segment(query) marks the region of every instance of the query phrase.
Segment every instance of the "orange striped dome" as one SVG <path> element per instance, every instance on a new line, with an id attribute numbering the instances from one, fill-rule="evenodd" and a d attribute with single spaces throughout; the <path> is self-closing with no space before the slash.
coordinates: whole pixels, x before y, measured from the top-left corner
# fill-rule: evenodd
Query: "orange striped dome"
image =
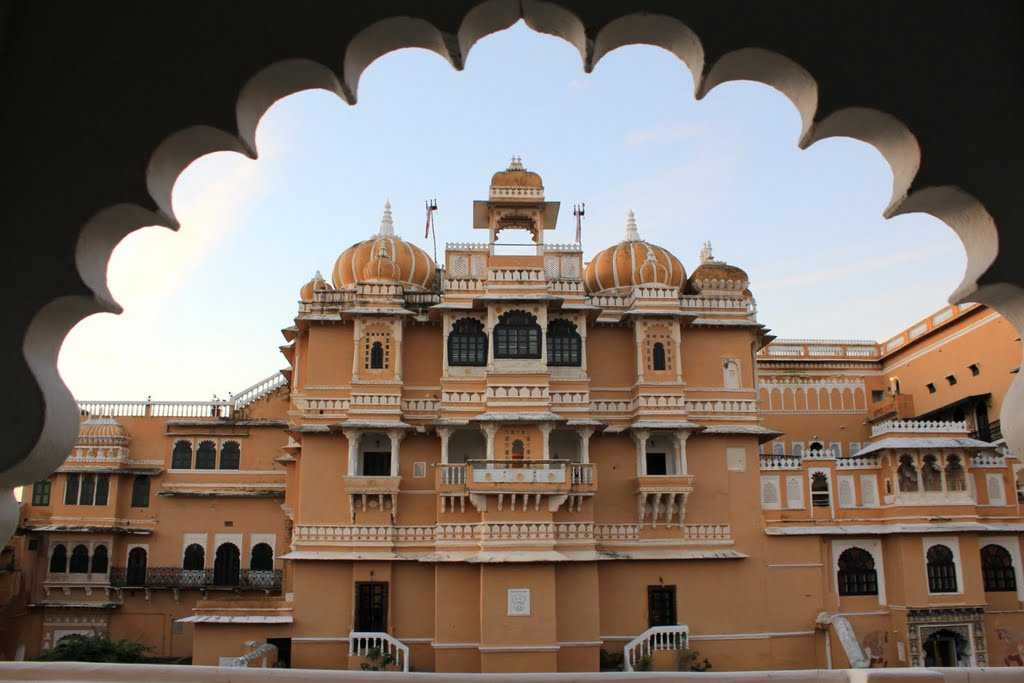
<path id="1" fill-rule="evenodd" d="M 316 271 L 315 276 L 301 287 L 299 296 L 301 301 L 312 301 L 315 290 L 320 290 L 331 289 L 330 285 L 322 277 L 320 271 Z"/>
<path id="2" fill-rule="evenodd" d="M 128 435 L 125 429 L 117 420 L 108 416 L 90 416 L 81 423 L 77 445 L 125 445 L 128 441 Z"/>
<path id="3" fill-rule="evenodd" d="M 688 288 L 692 293 L 711 292 L 739 292 L 745 296 L 752 296 L 748 290 L 749 280 L 747 273 L 740 268 L 713 258 L 710 242 L 705 242 L 700 253 L 700 265 L 695 269 L 688 282 Z"/>
<path id="4" fill-rule="evenodd" d="M 332 279 L 336 288 L 350 288 L 358 282 L 377 281 L 397 282 L 425 289 L 431 285 L 435 272 L 435 266 L 431 258 L 421 249 L 395 236 L 390 203 L 386 203 L 379 233 L 370 239 L 358 243 L 345 250 L 337 259 L 332 274 Z"/>
<path id="5" fill-rule="evenodd" d="M 588 263 L 584 275 L 585 287 L 589 293 L 646 284 L 658 284 L 680 288 L 686 280 L 685 270 L 681 262 L 669 251 L 640 239 L 634 215 L 631 210 L 627 217 L 626 239 L 618 244 L 600 252 Z"/>

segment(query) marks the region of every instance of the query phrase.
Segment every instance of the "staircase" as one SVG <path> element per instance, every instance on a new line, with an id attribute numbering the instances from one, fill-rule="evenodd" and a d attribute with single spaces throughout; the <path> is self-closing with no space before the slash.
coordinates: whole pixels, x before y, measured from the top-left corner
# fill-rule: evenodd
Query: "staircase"
<path id="1" fill-rule="evenodd" d="M 389 655 L 393 658 L 393 662 L 401 667 L 401 671 L 409 672 L 409 647 L 386 632 L 358 632 L 352 631 L 349 637 L 349 657 L 366 657 L 373 650 L 378 650 L 382 656 Z"/>
<path id="2" fill-rule="evenodd" d="M 635 671 L 637 666 L 646 657 L 651 657 L 657 651 L 681 650 L 687 648 L 688 636 L 688 625 L 672 625 L 670 626 L 658 626 L 652 627 L 630 641 L 624 648 L 624 671 L 629 672 Z"/>

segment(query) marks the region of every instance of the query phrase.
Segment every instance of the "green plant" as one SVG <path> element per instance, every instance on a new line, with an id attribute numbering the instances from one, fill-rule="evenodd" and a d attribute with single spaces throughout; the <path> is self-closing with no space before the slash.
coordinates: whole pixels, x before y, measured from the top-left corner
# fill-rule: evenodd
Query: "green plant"
<path id="1" fill-rule="evenodd" d="M 652 667 L 652 659 L 651 655 L 643 655 L 634 667 L 634 671 L 651 671 Z"/>
<path id="2" fill-rule="evenodd" d="M 610 652 L 602 647 L 599 653 L 599 667 L 600 671 L 622 671 L 624 666 L 624 658 L 622 652 Z"/>
<path id="3" fill-rule="evenodd" d="M 148 661 L 145 653 L 152 648 L 130 640 L 113 640 L 104 635 L 94 633 L 89 635 L 76 634 L 64 637 L 53 647 L 43 651 L 35 660 L 40 661 L 71 661 L 121 663 L 139 663 Z"/>
<path id="4" fill-rule="evenodd" d="M 691 671 L 700 672 L 709 671 L 712 667 L 708 659 L 704 658 L 702 662 L 698 651 L 687 648 L 683 648 L 679 652 L 677 659 L 677 671 Z"/>
<path id="5" fill-rule="evenodd" d="M 368 660 L 360 664 L 361 669 L 365 671 L 379 671 L 386 670 L 386 668 L 396 662 L 395 658 L 388 652 L 383 651 L 381 648 L 376 647 L 367 649 L 363 659 Z"/>

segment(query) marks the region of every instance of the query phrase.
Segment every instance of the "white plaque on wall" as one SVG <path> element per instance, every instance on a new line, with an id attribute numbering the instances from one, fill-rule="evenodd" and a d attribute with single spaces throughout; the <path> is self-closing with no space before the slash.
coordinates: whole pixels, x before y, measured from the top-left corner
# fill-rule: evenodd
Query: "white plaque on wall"
<path id="1" fill-rule="evenodd" d="M 530 589 L 524 588 L 507 589 L 507 612 L 508 616 L 531 616 L 531 604 Z"/>

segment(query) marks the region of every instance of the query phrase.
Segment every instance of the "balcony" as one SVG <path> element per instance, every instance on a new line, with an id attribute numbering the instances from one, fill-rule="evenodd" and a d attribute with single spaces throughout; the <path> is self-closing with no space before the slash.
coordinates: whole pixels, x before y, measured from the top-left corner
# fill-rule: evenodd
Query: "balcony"
<path id="1" fill-rule="evenodd" d="M 451 500 L 453 509 L 467 495 L 478 510 L 486 510 L 486 495 L 498 495 L 498 510 L 503 510 L 506 499 L 510 501 L 514 511 L 521 501 L 524 510 L 532 503 L 534 509 L 539 509 L 541 497 L 548 497 L 548 509 L 553 511 L 570 498 L 570 509 L 580 509 L 583 498 L 597 491 L 597 476 L 593 464 L 572 462 L 565 460 L 472 460 L 465 464 L 442 464 L 437 466 L 436 487 L 443 500 L 443 512 Z"/>
<path id="2" fill-rule="evenodd" d="M 150 567 L 146 569 L 144 580 L 140 581 L 134 580 L 129 582 L 125 567 L 113 567 L 110 571 L 110 586 L 122 588 L 170 589 L 195 589 L 199 590 L 216 589 L 258 590 L 269 591 L 281 589 L 282 581 L 282 570 L 254 570 L 244 569 L 240 570 L 235 581 L 230 577 L 225 581 L 217 581 L 214 569 L 188 570 L 175 567 Z"/>
<path id="3" fill-rule="evenodd" d="M 874 421 L 884 417 L 892 415 L 899 420 L 910 418 L 914 415 L 914 403 L 913 396 L 908 394 L 899 394 L 895 396 L 887 395 L 883 400 L 873 403 L 869 406 L 868 415 L 869 421 Z"/>
<path id="4" fill-rule="evenodd" d="M 694 491 L 695 475 L 683 474 L 673 475 L 643 475 L 636 478 L 635 490 L 638 508 L 638 519 L 641 524 L 648 523 L 655 527 L 660 522 L 671 525 L 674 519 L 676 524 L 682 524 L 685 517 L 685 507 L 688 496 Z"/>
<path id="5" fill-rule="evenodd" d="M 401 477 L 397 476 L 357 476 L 353 475 L 345 477 L 346 492 L 349 498 L 351 521 L 354 525 L 357 511 L 366 514 L 389 512 L 392 522 L 396 518 Z"/>

